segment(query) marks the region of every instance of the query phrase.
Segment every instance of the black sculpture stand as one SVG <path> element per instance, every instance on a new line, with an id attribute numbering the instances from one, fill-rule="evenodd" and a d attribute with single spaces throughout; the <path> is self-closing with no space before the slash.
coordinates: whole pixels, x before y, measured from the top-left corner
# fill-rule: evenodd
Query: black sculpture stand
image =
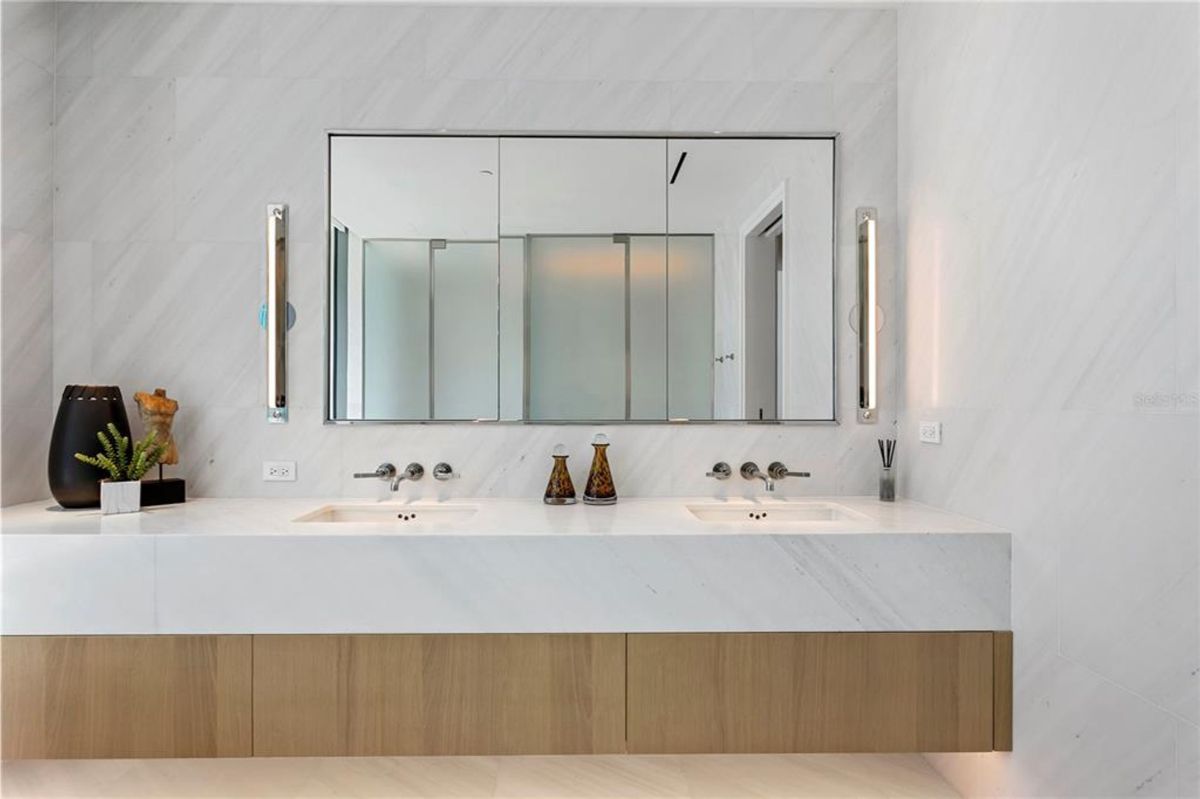
<path id="1" fill-rule="evenodd" d="M 186 501 L 186 487 L 185 480 L 180 478 L 160 478 L 154 479 L 143 479 L 141 483 L 141 506 L 145 507 L 181 503 Z"/>

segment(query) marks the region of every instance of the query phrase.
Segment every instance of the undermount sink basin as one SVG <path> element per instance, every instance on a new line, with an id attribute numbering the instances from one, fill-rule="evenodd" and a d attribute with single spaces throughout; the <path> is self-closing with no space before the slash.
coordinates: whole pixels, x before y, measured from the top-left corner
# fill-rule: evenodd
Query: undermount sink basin
<path id="1" fill-rule="evenodd" d="M 860 514 L 835 503 L 823 502 L 789 502 L 747 503 L 728 503 L 688 505 L 687 510 L 700 521 L 711 523 L 753 523 L 766 524 L 851 521 L 865 518 Z"/>
<path id="2" fill-rule="evenodd" d="M 297 522 L 347 523 L 365 523 L 407 525 L 426 525 L 464 522 L 475 514 L 476 508 L 472 506 L 461 506 L 365 504 L 353 505 L 328 505 L 297 518 Z"/>

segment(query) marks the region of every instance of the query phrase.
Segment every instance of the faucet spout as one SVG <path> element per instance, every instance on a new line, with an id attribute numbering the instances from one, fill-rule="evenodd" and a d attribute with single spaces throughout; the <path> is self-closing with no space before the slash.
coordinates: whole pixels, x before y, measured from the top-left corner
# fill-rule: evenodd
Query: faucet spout
<path id="1" fill-rule="evenodd" d="M 415 462 L 410 464 L 401 472 L 396 473 L 391 476 L 390 490 L 394 492 L 398 491 L 401 482 L 406 480 L 411 481 L 416 481 L 421 479 L 424 475 L 424 467 Z"/>
<path id="2" fill-rule="evenodd" d="M 740 468 L 740 473 L 743 478 L 747 480 L 760 479 L 764 482 L 766 492 L 774 492 L 775 488 L 775 480 L 770 474 L 762 472 L 755 462 L 744 462 Z"/>

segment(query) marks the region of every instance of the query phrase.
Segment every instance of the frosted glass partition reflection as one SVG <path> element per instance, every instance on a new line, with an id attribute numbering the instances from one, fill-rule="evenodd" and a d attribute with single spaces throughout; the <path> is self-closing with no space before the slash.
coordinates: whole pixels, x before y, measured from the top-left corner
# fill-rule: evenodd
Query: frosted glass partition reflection
<path id="1" fill-rule="evenodd" d="M 524 418 L 525 366 L 525 237 L 503 237 L 500 241 L 499 371 L 500 408 L 499 418 L 505 420 L 520 420 Z"/>
<path id="2" fill-rule="evenodd" d="M 365 418 L 398 419 L 428 419 L 430 410 L 430 294 L 429 241 L 368 240 L 363 243 L 363 413 Z"/>
<path id="3" fill-rule="evenodd" d="M 497 282 L 498 242 L 460 242 L 450 241 L 432 250 L 433 304 L 433 418 L 441 420 L 464 419 L 494 419 L 497 413 L 498 397 Z"/>
<path id="4" fill-rule="evenodd" d="M 666 239 L 669 269 L 667 319 L 669 335 L 665 361 L 669 364 L 668 377 L 669 417 L 705 420 L 713 419 L 714 315 L 714 241 L 711 235 L 672 235 Z"/>
<path id="5" fill-rule="evenodd" d="M 614 242 L 612 236 L 585 236 L 572 237 L 530 236 L 527 246 L 529 351 L 528 364 L 527 418 L 545 420 L 626 419 L 625 246 Z"/>
<path id="6" fill-rule="evenodd" d="M 628 236 L 630 268 L 629 295 L 630 319 L 630 418 L 641 420 L 665 419 L 667 415 L 667 280 L 667 256 L 665 236 Z"/>
<path id="7" fill-rule="evenodd" d="M 667 236 L 617 234 L 609 236 L 532 236 L 528 238 L 529 353 L 527 418 L 538 420 L 664 420 L 668 418 L 712 419 L 712 334 L 713 284 L 712 239 L 707 236 L 671 237 L 669 270 Z M 507 302 L 516 302 L 513 290 L 501 290 Z"/>

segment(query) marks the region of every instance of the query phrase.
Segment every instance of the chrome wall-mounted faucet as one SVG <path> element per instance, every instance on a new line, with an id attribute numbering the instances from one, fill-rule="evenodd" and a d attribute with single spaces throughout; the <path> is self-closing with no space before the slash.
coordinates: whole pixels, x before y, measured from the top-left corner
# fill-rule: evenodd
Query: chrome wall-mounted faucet
<path id="1" fill-rule="evenodd" d="M 728 463 L 724 462 L 718 462 L 713 466 L 711 471 L 707 472 L 705 476 L 719 480 L 727 480 L 731 476 L 732 471 Z"/>
<path id="2" fill-rule="evenodd" d="M 390 486 L 390 490 L 394 492 L 398 490 L 401 482 L 406 480 L 411 481 L 419 481 L 424 475 L 425 469 L 421 464 L 413 462 L 408 465 L 400 474 L 393 476 Z"/>
<path id="3" fill-rule="evenodd" d="M 410 463 L 403 472 L 398 473 L 396 467 L 388 461 L 379 465 L 374 472 L 354 473 L 354 479 L 378 479 L 390 482 L 390 490 L 394 492 L 398 490 L 401 482 L 406 480 L 413 481 L 420 480 L 424 475 L 424 468 L 418 463 Z"/>
<path id="4" fill-rule="evenodd" d="M 775 482 L 773 477 L 768 474 L 761 471 L 756 463 L 747 461 L 742 464 L 740 468 L 740 473 L 743 478 L 747 480 L 761 479 L 764 483 L 766 492 L 774 492 L 775 488 Z"/>
<path id="5" fill-rule="evenodd" d="M 812 475 L 808 472 L 790 471 L 782 462 L 776 461 L 769 465 L 767 472 L 770 477 L 775 480 L 780 480 L 790 477 L 808 478 Z"/>
<path id="6" fill-rule="evenodd" d="M 392 480 L 396 474 L 396 467 L 390 462 L 381 463 L 373 472 L 362 472 L 353 474 L 354 479 L 378 479 L 386 481 Z"/>

